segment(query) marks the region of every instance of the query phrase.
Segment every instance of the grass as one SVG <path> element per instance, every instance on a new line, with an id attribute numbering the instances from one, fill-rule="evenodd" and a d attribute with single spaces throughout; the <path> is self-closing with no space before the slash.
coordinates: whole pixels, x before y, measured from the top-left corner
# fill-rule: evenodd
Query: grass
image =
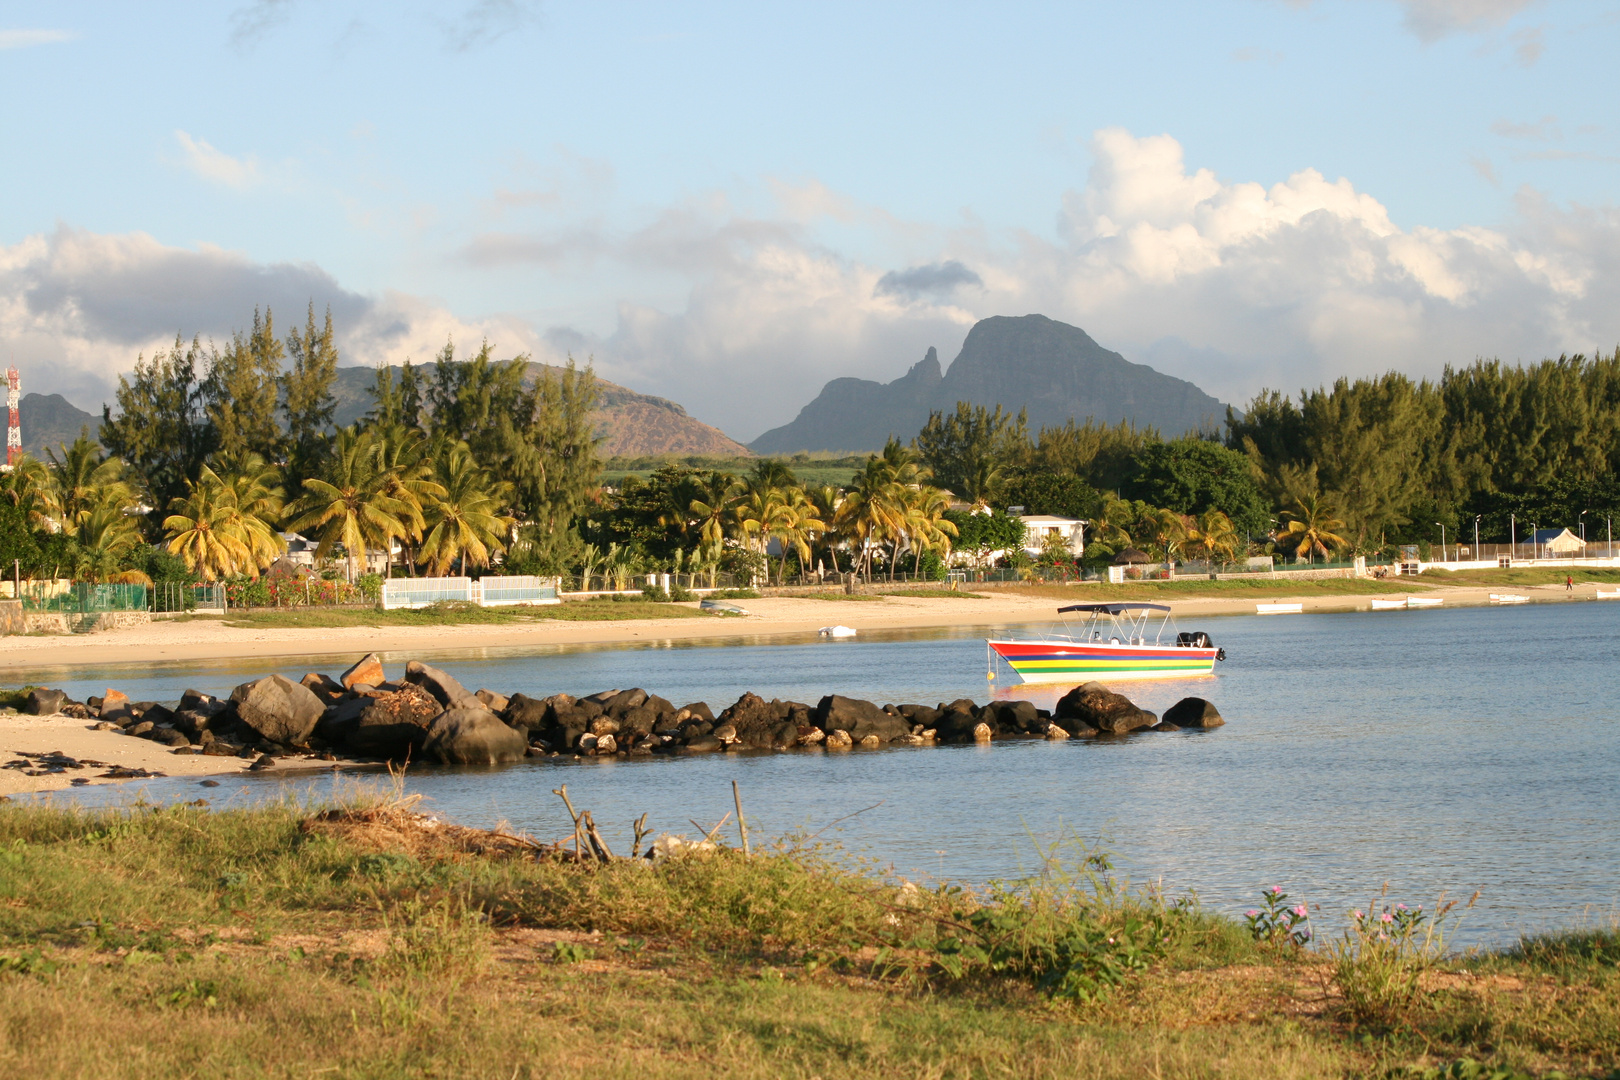
<path id="1" fill-rule="evenodd" d="M 1595 583 L 1610 585 L 1620 583 L 1620 569 L 1582 568 L 1515 567 L 1507 569 L 1491 569 L 1452 571 L 1441 569 L 1424 570 L 1419 579 L 1436 584 L 1493 587 L 1512 585 L 1564 585 L 1566 576 L 1574 577 L 1576 584 Z"/>
<path id="2" fill-rule="evenodd" d="M 1428 588 L 1410 578 L 1388 580 L 1333 578 L 1313 581 L 1277 581 L 1268 579 L 1213 581 L 1208 579 L 1114 584 L 1063 585 L 1059 584 L 1021 584 L 995 587 L 995 593 L 1072 600 L 1077 602 L 1119 600 L 1166 600 L 1202 598 L 1259 599 L 1270 597 L 1322 597 L 1367 595 L 1404 591 L 1423 592 Z"/>
<path id="3" fill-rule="evenodd" d="M 1470 1058 L 1511 1075 L 1609 1076 L 1620 1064 L 1620 987 L 1614 927 L 1530 941 L 1513 950 L 1454 962 L 1392 1023 L 1372 1029 L 1349 1021 L 1320 954 L 1258 946 L 1238 924 L 1111 884 L 1095 854 L 1050 863 L 1044 876 L 996 891 L 916 890 L 818 849 L 785 843 L 748 859 L 729 849 L 646 868 L 539 858 L 522 843 L 448 826 L 422 829 L 407 808 L 373 802 L 318 819 L 291 802 L 213 812 L 199 805 L 88 812 L 34 804 L 0 804 L 0 1074 L 35 1077 L 637 1077 L 1297 1077 L 1403 1076 Z M 1076 978 L 1101 992 L 1066 992 Z"/>

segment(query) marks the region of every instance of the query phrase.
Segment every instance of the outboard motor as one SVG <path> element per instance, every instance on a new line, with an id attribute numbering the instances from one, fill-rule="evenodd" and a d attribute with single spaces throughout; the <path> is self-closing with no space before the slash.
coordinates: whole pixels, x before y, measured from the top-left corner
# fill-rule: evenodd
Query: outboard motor
<path id="1" fill-rule="evenodd" d="M 1177 647 L 1202 648 L 1209 648 L 1213 646 L 1213 642 L 1206 632 L 1197 631 L 1178 633 L 1176 643 Z M 1224 661 L 1226 657 L 1223 649 L 1217 649 L 1216 661 Z"/>

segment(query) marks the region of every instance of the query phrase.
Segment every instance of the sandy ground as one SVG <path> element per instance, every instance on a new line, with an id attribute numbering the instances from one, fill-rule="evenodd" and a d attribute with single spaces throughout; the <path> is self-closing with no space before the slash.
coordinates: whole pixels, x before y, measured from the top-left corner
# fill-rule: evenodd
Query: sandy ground
<path id="1" fill-rule="evenodd" d="M 0 766 L 17 758 L 17 751 L 33 753 L 59 752 L 69 757 L 177 776 L 204 776 L 244 771 L 251 763 L 249 759 L 172 754 L 171 748 L 120 732 L 92 730 L 94 722 L 64 717 L 0 716 Z M 120 782 L 96 778 L 107 769 L 93 766 L 35 777 L 26 775 L 22 769 L 0 768 L 0 796 L 67 788 L 74 778 L 86 778 L 94 785 Z"/>
<path id="2" fill-rule="evenodd" d="M 243 629 L 205 620 L 177 623 L 162 622 L 87 635 L 0 637 L 0 682 L 19 683 L 62 667 L 151 662 L 360 654 L 376 651 L 397 657 L 414 653 L 440 656 L 464 649 L 513 648 L 554 645 L 622 644 L 704 639 L 757 639 L 815 633 L 821 627 L 839 623 L 862 631 L 1053 621 L 1060 600 L 994 593 L 983 599 L 885 597 L 876 601 L 832 601 L 796 598 L 766 598 L 738 602 L 751 613 L 746 617 L 423 627 L 351 627 L 320 629 Z M 1206 615 L 1255 614 L 1255 599 L 1218 598 L 1173 601 L 1177 619 Z M 1368 610 L 1370 595 L 1298 597 L 1307 612 Z M 1448 606 L 1488 603 L 1489 588 L 1441 587 L 1416 592 L 1444 599 Z M 1584 585 L 1567 594 L 1561 585 L 1503 588 L 1539 600 L 1590 599 L 1596 586 Z M 1408 594 L 1394 583 L 1381 597 L 1398 598 Z M 1287 597 L 1264 597 L 1263 603 L 1289 602 Z M 1075 589 L 1075 603 L 1087 599 L 1084 589 Z"/>

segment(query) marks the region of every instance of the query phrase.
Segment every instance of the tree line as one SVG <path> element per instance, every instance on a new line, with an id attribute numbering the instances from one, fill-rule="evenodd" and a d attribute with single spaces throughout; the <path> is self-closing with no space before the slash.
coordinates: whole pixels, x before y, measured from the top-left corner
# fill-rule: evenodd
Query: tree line
<path id="1" fill-rule="evenodd" d="M 172 348 L 138 360 L 104 411 L 96 442 L 85 431 L 74 443 L 22 459 L 0 479 L 0 556 L 30 575 L 98 581 L 258 579 L 287 550 L 283 532 L 305 533 L 317 542 L 316 560 L 327 561 L 339 551 L 349 580 L 366 571 L 370 554 L 398 552 L 397 571 L 408 573 L 476 572 L 501 559 L 511 573 L 552 573 L 571 561 L 581 547 L 575 519 L 595 491 L 600 466 L 590 416 L 595 400 L 594 373 L 573 364 L 532 377 L 526 354 L 498 361 L 487 341 L 472 357 L 458 360 L 450 342 L 429 365 L 379 369 L 371 388 L 372 408 L 355 424 L 335 429 L 333 385 L 339 360 L 330 313 L 318 324 L 312 304 L 302 329 L 278 338 L 268 307 L 222 348 L 177 336 Z"/>

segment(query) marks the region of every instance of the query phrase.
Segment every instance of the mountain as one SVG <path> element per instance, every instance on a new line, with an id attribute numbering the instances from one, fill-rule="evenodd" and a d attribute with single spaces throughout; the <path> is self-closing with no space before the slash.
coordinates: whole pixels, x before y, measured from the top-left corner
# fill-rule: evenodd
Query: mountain
<path id="1" fill-rule="evenodd" d="M 1035 314 L 1018 317 L 996 316 L 979 321 L 970 331 L 959 354 L 942 376 L 935 348 L 901 378 L 887 384 L 852 378 L 833 379 L 793 422 L 762 434 L 748 446 L 757 454 L 821 451 L 861 452 L 878 450 L 891 435 L 907 441 L 921 429 L 931 410 L 953 410 L 958 400 L 991 407 L 1000 404 L 1014 413 L 1027 408 L 1030 430 L 1091 418 L 1107 424 L 1125 419 L 1171 436 L 1224 423 L 1226 406 L 1193 384 L 1130 361 L 1100 346 L 1084 330 Z"/>
<path id="2" fill-rule="evenodd" d="M 71 445 L 86 427 L 91 440 L 97 439 L 102 416 L 82 411 L 58 394 L 42 395 L 35 392 L 22 395 L 19 405 L 22 449 L 43 460 L 47 449 L 59 451 L 59 445 Z"/>
<path id="3" fill-rule="evenodd" d="M 598 451 L 600 457 L 672 455 L 681 456 L 749 456 L 749 450 L 717 429 L 690 417 L 680 405 L 667 399 L 639 393 L 597 378 L 598 405 L 594 414 L 598 434 L 605 437 Z M 332 391 L 336 403 L 334 422 L 341 427 L 359 420 L 373 405 L 370 389 L 375 383 L 376 369 L 367 367 L 338 368 Z M 532 384 L 546 365 L 530 363 L 526 379 Z M 397 381 L 398 367 L 392 369 Z"/>

